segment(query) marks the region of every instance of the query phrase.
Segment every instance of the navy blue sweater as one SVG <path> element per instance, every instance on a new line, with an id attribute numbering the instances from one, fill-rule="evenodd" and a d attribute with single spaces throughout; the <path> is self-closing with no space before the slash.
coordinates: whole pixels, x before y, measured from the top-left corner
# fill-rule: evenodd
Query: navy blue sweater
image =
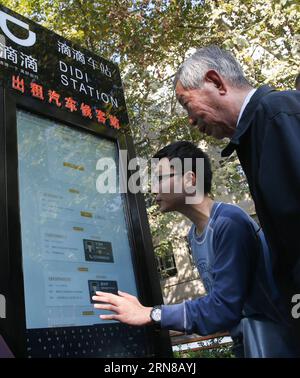
<path id="1" fill-rule="evenodd" d="M 272 262 L 271 255 L 263 234 L 259 227 L 243 210 L 236 206 L 222 203 L 214 203 L 208 224 L 202 234 L 198 236 L 193 225 L 189 234 L 189 240 L 194 260 L 207 292 L 205 296 L 192 300 L 188 300 L 180 304 L 162 306 L 162 327 L 190 333 L 194 332 L 203 335 L 211 334 L 220 331 L 233 331 L 239 323 L 243 317 L 259 315 L 263 318 L 280 322 L 284 313 L 271 271 Z"/>

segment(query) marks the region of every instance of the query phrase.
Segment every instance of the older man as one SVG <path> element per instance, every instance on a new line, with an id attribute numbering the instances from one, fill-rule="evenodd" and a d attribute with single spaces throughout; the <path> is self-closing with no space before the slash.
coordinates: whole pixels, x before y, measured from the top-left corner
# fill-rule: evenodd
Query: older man
<path id="1" fill-rule="evenodd" d="M 176 75 L 175 84 L 177 99 L 186 110 L 191 124 L 198 125 L 199 130 L 218 139 L 229 137 L 231 141 L 222 152 L 223 158 L 236 151 L 247 178 L 258 216 L 269 244 L 274 254 L 274 272 L 291 313 L 290 320 L 294 322 L 296 328 L 300 330 L 300 319 L 292 319 L 292 303 L 294 295 L 300 292 L 300 244 L 299 240 L 300 220 L 300 91 L 286 91 L 278 92 L 267 86 L 253 88 L 246 79 L 239 64 L 232 55 L 216 46 L 200 48 L 183 63 Z"/>

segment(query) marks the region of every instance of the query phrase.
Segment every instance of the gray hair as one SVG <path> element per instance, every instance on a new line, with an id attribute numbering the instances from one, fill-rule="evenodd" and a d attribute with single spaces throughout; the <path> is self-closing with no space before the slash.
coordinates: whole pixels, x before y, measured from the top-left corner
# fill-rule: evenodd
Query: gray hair
<path id="1" fill-rule="evenodd" d="M 185 89 L 199 88 L 202 86 L 205 74 L 209 70 L 214 70 L 228 80 L 232 86 L 239 88 L 246 87 L 250 85 L 246 78 L 240 65 L 236 60 L 231 53 L 216 46 L 207 46 L 199 49 L 182 64 L 176 74 L 174 81 L 174 88 L 179 80 Z"/>

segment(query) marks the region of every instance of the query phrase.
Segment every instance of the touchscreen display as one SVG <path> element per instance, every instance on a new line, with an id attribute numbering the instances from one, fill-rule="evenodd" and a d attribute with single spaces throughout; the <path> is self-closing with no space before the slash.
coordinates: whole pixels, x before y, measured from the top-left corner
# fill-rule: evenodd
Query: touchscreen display
<path id="1" fill-rule="evenodd" d="M 107 323 L 99 318 L 100 310 L 94 310 L 92 296 L 98 290 L 116 293 L 118 289 L 137 295 L 137 291 L 125 212 L 123 195 L 119 193 L 99 193 L 96 188 L 97 179 L 102 172 L 96 169 L 98 160 L 102 158 L 112 159 L 118 168 L 118 148 L 115 142 L 31 113 L 18 110 L 17 115 L 19 192 L 23 267 L 27 329 L 55 327 L 80 326 Z"/>

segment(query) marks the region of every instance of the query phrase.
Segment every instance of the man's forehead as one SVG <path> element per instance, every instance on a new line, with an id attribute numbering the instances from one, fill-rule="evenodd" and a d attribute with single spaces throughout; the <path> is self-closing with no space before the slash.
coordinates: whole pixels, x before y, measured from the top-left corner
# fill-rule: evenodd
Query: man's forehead
<path id="1" fill-rule="evenodd" d="M 178 81 L 176 86 L 175 89 L 176 99 L 181 103 L 183 102 L 185 98 L 189 97 L 191 91 L 192 91 L 191 89 L 187 89 L 183 87 L 181 83 Z"/>
<path id="2" fill-rule="evenodd" d="M 180 99 L 184 94 L 186 90 L 185 90 L 180 81 L 178 81 L 175 88 L 175 91 L 177 99 Z"/>

